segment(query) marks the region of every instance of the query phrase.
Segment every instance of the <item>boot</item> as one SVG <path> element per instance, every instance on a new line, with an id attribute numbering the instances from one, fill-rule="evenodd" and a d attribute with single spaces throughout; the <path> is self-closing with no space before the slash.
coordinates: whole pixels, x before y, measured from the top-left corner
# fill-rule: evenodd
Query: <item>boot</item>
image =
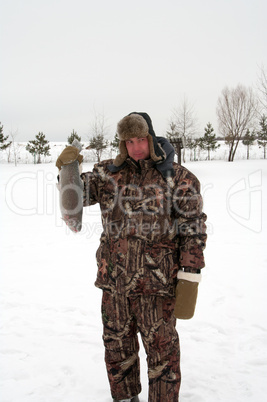
<path id="1" fill-rule="evenodd" d="M 121 400 L 113 399 L 113 402 L 140 402 L 139 399 L 139 398 L 140 397 L 136 396 L 130 399 L 125 399 Z"/>

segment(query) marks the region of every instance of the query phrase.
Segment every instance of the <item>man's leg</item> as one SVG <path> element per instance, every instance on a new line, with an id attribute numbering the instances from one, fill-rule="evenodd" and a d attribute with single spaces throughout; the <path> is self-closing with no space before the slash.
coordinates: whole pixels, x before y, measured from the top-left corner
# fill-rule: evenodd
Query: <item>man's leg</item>
<path id="1" fill-rule="evenodd" d="M 175 299 L 156 296 L 141 296 L 134 299 L 134 309 L 137 320 L 137 325 L 141 333 L 142 339 L 147 355 L 149 386 L 149 402 L 177 402 L 179 399 L 179 391 L 181 378 L 180 371 L 180 351 L 178 334 L 175 328 L 176 320 L 173 314 Z"/>
<path id="2" fill-rule="evenodd" d="M 109 382 L 113 399 L 121 400 L 134 397 L 141 392 L 140 375 L 140 366 L 138 354 L 139 348 L 136 321 L 130 312 L 128 299 L 122 295 L 117 294 L 113 295 L 109 292 L 104 291 L 102 301 L 103 338 L 105 349 L 105 359 Z"/>

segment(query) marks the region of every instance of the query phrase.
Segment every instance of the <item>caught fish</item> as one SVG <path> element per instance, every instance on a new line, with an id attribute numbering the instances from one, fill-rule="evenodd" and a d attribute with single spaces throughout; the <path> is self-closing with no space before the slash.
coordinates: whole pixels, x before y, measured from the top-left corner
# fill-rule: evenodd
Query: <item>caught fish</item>
<path id="1" fill-rule="evenodd" d="M 70 229 L 74 232 L 79 232 L 82 227 L 83 201 L 83 182 L 80 177 L 79 167 L 79 163 L 76 159 L 75 161 L 67 165 L 62 166 L 59 174 L 60 208 L 61 210 L 62 218 Z M 81 144 L 75 139 L 72 144 L 72 146 L 76 147 L 80 152 L 82 148 Z"/>

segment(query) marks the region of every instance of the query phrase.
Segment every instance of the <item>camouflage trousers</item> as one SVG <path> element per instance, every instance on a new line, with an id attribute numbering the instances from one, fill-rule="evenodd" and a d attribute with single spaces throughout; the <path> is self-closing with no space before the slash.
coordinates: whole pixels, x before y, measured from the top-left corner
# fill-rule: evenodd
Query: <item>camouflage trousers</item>
<path id="1" fill-rule="evenodd" d="M 161 296 L 145 296 L 141 295 L 132 297 L 116 294 L 103 290 L 102 306 L 103 338 L 105 349 L 105 360 L 112 397 L 119 400 L 133 397 L 141 392 L 140 375 L 139 346 L 137 333 L 140 333 L 147 357 L 149 388 L 149 402 L 177 402 L 179 398 L 180 378 L 180 352 L 178 335 L 175 328 L 176 320 L 173 313 L 175 299 Z"/>

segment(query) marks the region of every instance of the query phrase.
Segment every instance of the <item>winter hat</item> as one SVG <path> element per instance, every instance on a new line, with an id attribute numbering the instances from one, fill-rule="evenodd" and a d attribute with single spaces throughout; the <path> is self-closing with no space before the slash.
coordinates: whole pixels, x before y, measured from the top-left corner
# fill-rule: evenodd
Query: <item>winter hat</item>
<path id="1" fill-rule="evenodd" d="M 142 112 L 133 112 L 121 119 L 117 126 L 117 131 L 120 142 L 119 145 L 119 150 L 120 152 L 114 160 L 113 164 L 118 167 L 122 165 L 128 157 L 128 153 L 125 141 L 135 137 L 140 138 L 148 137 L 148 139 L 150 154 L 151 159 L 157 163 L 162 162 L 165 158 L 165 154 L 162 148 L 157 141 L 150 116 L 146 113 Z"/>

